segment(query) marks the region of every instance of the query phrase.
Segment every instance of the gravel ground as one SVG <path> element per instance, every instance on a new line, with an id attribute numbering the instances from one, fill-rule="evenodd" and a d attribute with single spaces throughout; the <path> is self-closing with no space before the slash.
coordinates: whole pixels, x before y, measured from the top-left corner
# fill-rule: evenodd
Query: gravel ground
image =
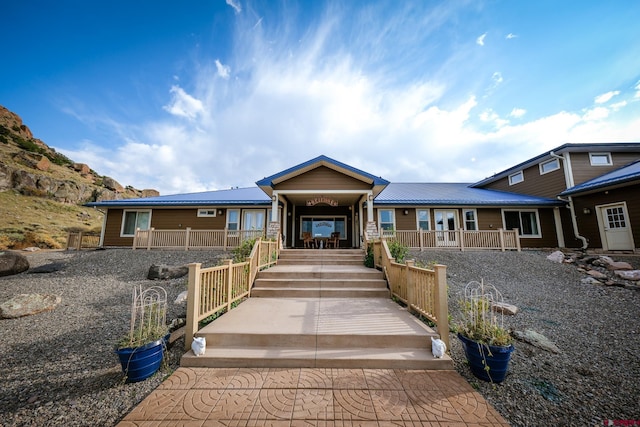
<path id="1" fill-rule="evenodd" d="M 505 318 L 505 323 L 516 330 L 533 329 L 554 341 L 563 352 L 554 354 L 517 341 L 508 376 L 499 386 L 474 379 L 465 363 L 461 347 L 455 335 L 451 335 L 451 353 L 457 370 L 514 426 L 564 425 L 602 425 L 604 420 L 640 420 L 640 291 L 621 288 L 580 284 L 583 275 L 572 265 L 550 263 L 544 251 L 519 252 L 419 252 L 409 255 L 425 262 L 438 262 L 448 266 L 449 304 L 454 322 L 458 316 L 457 303 L 461 290 L 468 281 L 483 279 L 501 289 L 506 302 L 517 305 L 521 311 L 515 316 Z M 113 426 L 178 367 L 184 341 L 179 340 L 169 350 L 168 362 L 158 375 L 140 383 L 125 384 L 117 357 L 113 351 L 114 344 L 128 331 L 131 293 L 134 285 L 159 284 L 145 278 L 151 264 L 179 265 L 195 261 L 211 266 L 226 255 L 219 252 L 132 251 L 128 248 L 100 251 L 76 252 L 40 252 L 27 255 L 32 267 L 62 262 L 63 270 L 46 274 L 23 274 L 0 278 L 0 302 L 22 293 L 50 293 L 62 296 L 62 303 L 52 311 L 22 318 L 0 320 L 0 426 Z M 187 287 L 185 278 L 161 282 L 168 292 L 170 304 L 168 319 L 184 316 L 185 306 L 172 304 L 175 297 Z M 615 260 L 625 260 L 640 270 L 640 258 L 616 256 Z"/>

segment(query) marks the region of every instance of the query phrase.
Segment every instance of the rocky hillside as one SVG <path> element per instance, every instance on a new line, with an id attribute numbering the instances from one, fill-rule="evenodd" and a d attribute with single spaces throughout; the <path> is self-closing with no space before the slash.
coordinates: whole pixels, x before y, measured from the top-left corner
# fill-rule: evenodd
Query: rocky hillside
<path id="1" fill-rule="evenodd" d="M 95 210 L 82 207 L 82 204 L 92 201 L 154 196 L 159 194 L 156 190 L 138 190 L 130 186 L 125 187 L 112 178 L 100 175 L 85 164 L 75 162 L 46 145 L 43 141 L 33 137 L 31 132 L 18 115 L 0 105 L 0 249 L 20 248 L 28 246 L 59 247 L 64 244 L 68 230 L 99 230 L 102 222 L 102 214 Z"/>

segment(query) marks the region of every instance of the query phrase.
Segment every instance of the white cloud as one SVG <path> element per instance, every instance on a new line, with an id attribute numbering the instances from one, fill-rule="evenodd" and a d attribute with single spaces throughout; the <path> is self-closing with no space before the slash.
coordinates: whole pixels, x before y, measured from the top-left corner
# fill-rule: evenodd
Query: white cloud
<path id="1" fill-rule="evenodd" d="M 170 92 L 173 96 L 170 104 L 163 107 L 165 110 L 174 115 L 192 119 L 194 119 L 205 110 L 201 101 L 188 94 L 180 87 L 173 85 Z"/>
<path id="2" fill-rule="evenodd" d="M 242 10 L 242 8 L 240 4 L 237 0 L 226 0 L 226 4 L 230 6 L 234 9 L 236 13 L 240 13 Z"/>
<path id="3" fill-rule="evenodd" d="M 476 39 L 476 44 L 481 45 L 479 46 L 484 46 L 485 42 L 484 41 L 487 35 L 487 33 L 484 33 Z"/>
<path id="4" fill-rule="evenodd" d="M 494 83 L 494 87 L 502 83 L 503 82 L 503 78 L 501 73 L 499 72 L 494 72 L 492 76 L 492 80 Z"/>
<path id="5" fill-rule="evenodd" d="M 225 79 L 228 79 L 230 74 L 230 67 L 224 65 L 217 59 L 216 58 L 215 63 L 216 67 L 218 76 L 219 76 Z"/>
<path id="6" fill-rule="evenodd" d="M 588 121 L 592 121 L 599 120 L 606 118 L 609 116 L 609 109 L 604 107 L 598 107 L 591 109 L 587 110 L 583 116 L 583 119 L 588 122 Z"/>
<path id="7" fill-rule="evenodd" d="M 638 81 L 635 86 L 634 88 L 636 91 L 634 98 L 640 98 L 640 81 Z"/>
<path id="8" fill-rule="evenodd" d="M 594 101 L 596 104 L 600 104 L 605 103 L 612 99 L 615 96 L 619 95 L 621 91 L 611 91 L 606 93 L 605 93 L 595 97 Z"/>
<path id="9" fill-rule="evenodd" d="M 619 101 L 621 102 L 614 103 L 609 105 L 609 108 L 614 111 L 617 111 L 626 106 L 627 106 L 627 101 Z"/>
<path id="10" fill-rule="evenodd" d="M 520 118 L 524 116 L 526 114 L 526 110 L 525 109 L 517 108 L 513 108 L 511 112 L 510 111 L 509 116 L 516 118 Z"/>
<path id="11" fill-rule="evenodd" d="M 506 39 L 513 39 L 518 37 L 518 36 L 512 33 L 510 33 L 505 36 Z"/>

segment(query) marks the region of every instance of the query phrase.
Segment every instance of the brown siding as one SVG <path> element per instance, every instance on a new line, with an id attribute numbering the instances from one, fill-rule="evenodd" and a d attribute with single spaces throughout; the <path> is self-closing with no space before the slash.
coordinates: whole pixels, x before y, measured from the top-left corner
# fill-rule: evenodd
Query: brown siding
<path id="1" fill-rule="evenodd" d="M 581 183 L 597 177 L 626 165 L 640 158 L 640 153 L 616 153 L 611 153 L 612 162 L 612 166 L 591 166 L 590 164 L 589 153 L 570 153 L 572 172 L 573 170 L 574 185 L 577 185 Z M 608 152 L 605 150 L 601 151 L 593 151 L 596 152 Z"/>
<path id="2" fill-rule="evenodd" d="M 107 212 L 106 228 L 105 229 L 103 246 L 132 246 L 133 242 L 133 237 L 120 237 L 120 233 L 122 224 L 123 209 L 109 209 Z"/>
<path id="3" fill-rule="evenodd" d="M 502 219 L 501 210 L 497 208 L 491 209 L 477 209 L 478 219 L 478 226 L 479 230 L 496 230 L 502 228 Z"/>
<path id="4" fill-rule="evenodd" d="M 541 175 L 538 164 L 528 168 L 523 171 L 524 177 L 524 181 L 514 185 L 509 185 L 508 176 L 488 185 L 484 188 L 522 194 L 534 195 L 541 197 L 553 198 L 566 189 L 563 161 L 560 161 L 560 169 Z"/>
<path id="5" fill-rule="evenodd" d="M 397 230 L 417 230 L 416 213 L 416 208 L 395 208 L 396 226 Z M 407 215 L 404 214 L 405 209 L 407 211 Z"/>
<path id="6" fill-rule="evenodd" d="M 602 248 L 602 243 L 595 210 L 595 206 L 604 205 L 613 203 L 626 202 L 630 225 L 632 229 L 634 241 L 637 248 L 640 244 L 640 183 L 626 187 L 610 190 L 582 196 L 575 196 L 573 199 L 580 233 L 589 240 L 589 248 Z M 591 214 L 584 214 L 584 208 L 590 208 Z"/>
<path id="7" fill-rule="evenodd" d="M 274 189 L 279 191 L 284 190 L 359 190 L 371 189 L 372 185 L 346 175 L 324 166 L 319 167 L 280 183 L 276 184 Z"/>

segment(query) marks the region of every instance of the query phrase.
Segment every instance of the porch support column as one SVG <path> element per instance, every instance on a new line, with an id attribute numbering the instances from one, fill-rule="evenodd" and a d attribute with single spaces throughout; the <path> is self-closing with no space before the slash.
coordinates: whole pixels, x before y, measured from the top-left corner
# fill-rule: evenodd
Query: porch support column
<path id="1" fill-rule="evenodd" d="M 273 222 L 278 222 L 278 192 L 274 191 L 273 194 L 272 199 L 271 216 L 270 221 Z"/>
<path id="2" fill-rule="evenodd" d="M 267 229 L 266 237 L 269 239 L 278 239 L 281 231 L 280 226 L 278 215 L 278 192 L 274 191 L 272 196 L 271 217 Z"/>
<path id="3" fill-rule="evenodd" d="M 380 234 L 376 223 L 374 219 L 373 210 L 373 195 L 372 191 L 367 191 L 367 216 L 366 233 L 366 237 L 367 241 L 374 239 L 379 238 Z"/>

